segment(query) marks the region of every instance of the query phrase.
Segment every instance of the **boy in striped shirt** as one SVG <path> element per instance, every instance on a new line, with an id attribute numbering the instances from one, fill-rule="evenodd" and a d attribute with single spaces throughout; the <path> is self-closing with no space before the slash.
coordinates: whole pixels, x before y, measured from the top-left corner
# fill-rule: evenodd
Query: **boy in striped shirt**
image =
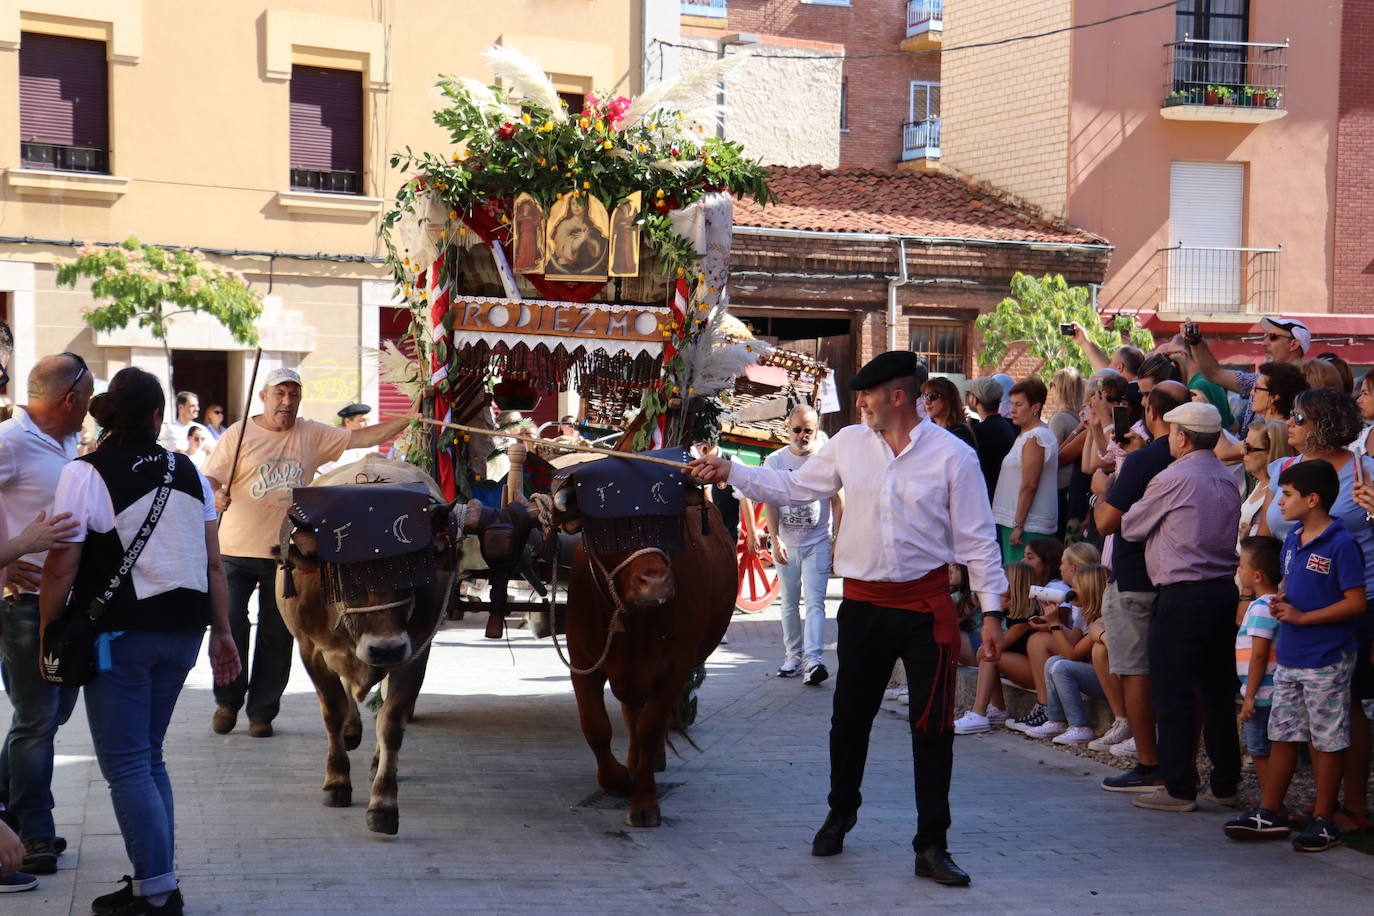
<path id="1" fill-rule="evenodd" d="M 1243 704 L 1240 714 L 1244 741 L 1254 763 L 1256 774 L 1262 790 L 1266 782 L 1270 744 L 1268 731 L 1276 663 L 1273 650 L 1279 624 L 1270 610 L 1270 602 L 1275 596 L 1281 576 L 1281 541 L 1269 536 L 1253 536 L 1242 539 L 1238 574 L 1242 597 L 1252 597 L 1240 623 L 1235 644 L 1237 672 Z"/>

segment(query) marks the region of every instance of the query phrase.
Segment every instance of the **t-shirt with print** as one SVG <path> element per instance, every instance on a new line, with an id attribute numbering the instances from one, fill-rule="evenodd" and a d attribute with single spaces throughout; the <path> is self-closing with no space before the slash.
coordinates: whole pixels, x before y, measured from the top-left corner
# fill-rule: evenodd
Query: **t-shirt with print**
<path id="1" fill-rule="evenodd" d="M 818 500 L 811 502 L 777 507 L 780 516 L 778 536 L 787 547 L 802 547 L 817 543 L 829 537 L 831 512 L 829 500 Z M 797 455 L 787 446 L 766 455 L 763 465 L 781 472 L 790 472 L 801 468 L 812 455 Z"/>
<path id="2" fill-rule="evenodd" d="M 1274 644 L 1280 623 L 1274 618 L 1270 609 L 1270 602 L 1276 596 L 1269 594 L 1258 597 L 1249 604 L 1244 621 L 1238 631 L 1235 643 L 1236 666 L 1240 684 L 1239 697 L 1244 698 L 1246 692 L 1254 638 L 1268 639 L 1268 658 L 1263 679 L 1255 695 L 1255 707 L 1271 706 L 1275 667 Z"/>
<path id="3" fill-rule="evenodd" d="M 1106 502 L 1123 514 L 1142 498 L 1150 482 L 1173 461 L 1168 445 L 1168 437 L 1160 437 L 1142 449 L 1127 454 L 1120 467 L 1115 481 L 1106 496 Z M 1156 590 L 1145 567 L 1145 541 L 1134 542 L 1126 540 L 1118 534 L 1112 536 L 1112 574 L 1120 592 L 1148 592 Z"/>
<path id="4" fill-rule="evenodd" d="M 1313 611 L 1332 605 L 1343 599 L 1345 590 L 1365 587 L 1364 557 L 1359 545 L 1342 524 L 1333 521 L 1316 537 L 1304 546 L 1300 542 L 1303 526 L 1298 524 L 1288 534 L 1282 550 L 1283 589 L 1286 601 L 1301 611 Z M 1355 650 L 1355 618 L 1331 623 L 1302 625 L 1281 623 L 1276 657 L 1278 664 L 1293 668 L 1318 668 L 1335 664 L 1346 653 Z"/>
<path id="5" fill-rule="evenodd" d="M 221 437 L 203 471 L 222 486 L 227 484 L 241 435 L 243 442 L 231 488 L 231 505 L 223 515 L 219 531 L 221 552 L 229 557 L 271 558 L 271 549 L 278 540 L 280 526 L 290 505 L 292 488 L 308 486 L 320 464 L 337 459 L 349 444 L 353 431 L 299 418 L 289 431 L 266 430 L 250 419 L 244 437 L 245 421 L 236 422 Z"/>

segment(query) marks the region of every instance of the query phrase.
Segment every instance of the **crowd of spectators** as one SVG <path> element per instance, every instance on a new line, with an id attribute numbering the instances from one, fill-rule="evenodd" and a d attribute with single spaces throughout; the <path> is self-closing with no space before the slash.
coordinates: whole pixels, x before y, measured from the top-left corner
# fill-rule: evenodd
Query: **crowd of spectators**
<path id="1" fill-rule="evenodd" d="M 979 668 L 974 703 L 955 723 L 956 734 L 979 734 L 1001 726 L 1056 743 L 1082 745 L 1131 761 L 1132 767 L 1103 781 L 1103 789 L 1131 794 L 1138 807 L 1177 812 L 1196 810 L 1199 799 L 1238 810 L 1224 831 L 1236 840 L 1289 837 L 1298 851 L 1320 851 L 1340 843 L 1343 833 L 1371 830 L 1366 794 L 1372 734 L 1362 701 L 1374 698 L 1374 615 L 1366 614 L 1366 598 L 1374 592 L 1374 462 L 1374 371 L 1358 379 L 1338 353 L 1310 355 L 1312 336 L 1300 320 L 1262 319 L 1266 358 L 1254 373 L 1224 368 L 1199 334 L 1177 335 L 1148 354 L 1127 345 L 1105 354 L 1077 327 L 1074 337 L 1095 371 L 1085 379 L 1072 369 L 1056 371 L 1048 387 L 1037 378 L 980 377 L 968 383 L 961 412 L 951 383 L 936 379 L 926 384 L 928 415 L 976 448 L 998 529 L 1008 581 L 1003 655 L 993 662 L 979 654 L 980 617 L 968 595 L 967 573 L 956 566 L 949 575 L 962 625 L 960 663 Z M 1290 811 L 1283 800 L 1301 758 L 1312 760 L 1317 801 L 1305 811 Z M 1010 683 L 1035 693 L 1035 702 L 1025 716 L 1010 718 L 1004 691 Z M 1244 753 L 1253 762 L 1261 797 L 1244 800 L 1239 793 Z M 1112 724 L 1095 730 L 1089 700 L 1107 704 Z M 1211 766 L 1204 786 L 1197 764 L 1200 743 Z"/>

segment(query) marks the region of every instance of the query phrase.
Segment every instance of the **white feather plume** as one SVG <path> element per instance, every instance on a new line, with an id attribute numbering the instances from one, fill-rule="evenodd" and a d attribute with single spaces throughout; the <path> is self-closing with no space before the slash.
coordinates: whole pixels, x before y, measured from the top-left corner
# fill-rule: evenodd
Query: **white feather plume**
<path id="1" fill-rule="evenodd" d="M 483 52 L 483 57 L 498 78 L 505 81 L 526 100 L 549 111 L 552 120 L 565 123 L 567 115 L 561 104 L 555 87 L 547 75 L 532 59 L 513 47 L 506 45 L 495 45 Z"/>
<path id="2" fill-rule="evenodd" d="M 412 398 L 421 392 L 424 386 L 422 365 L 399 349 L 393 341 L 385 340 L 381 348 L 362 347 L 361 351 L 366 358 L 375 359 L 379 369 L 379 378 L 383 381 L 390 383 L 407 396 Z"/>
<path id="3" fill-rule="evenodd" d="M 436 90 L 443 94 L 446 87 L 454 93 L 465 95 L 484 115 L 502 117 L 508 116 L 512 110 L 500 101 L 492 89 L 478 80 L 467 77 L 456 77 L 445 75 Z M 434 97 L 433 89 L 430 97 Z"/>
<path id="4" fill-rule="evenodd" d="M 650 164 L 652 168 L 670 172 L 676 175 L 684 173 L 694 168 L 698 167 L 701 163 L 696 160 L 683 160 L 661 159 L 652 161 Z"/>
<path id="5" fill-rule="evenodd" d="M 719 82 L 732 70 L 748 57 L 748 52 L 741 52 L 723 58 L 692 70 L 675 80 L 665 82 L 641 94 L 626 111 L 623 129 L 633 126 L 657 108 L 693 109 L 698 108 L 709 99 L 715 99 Z"/>
<path id="6" fill-rule="evenodd" d="M 684 368 L 680 384 L 683 388 L 704 396 L 712 397 L 734 387 L 736 380 L 744 371 L 773 349 L 768 345 L 756 340 L 738 340 L 730 334 L 731 317 L 725 308 L 718 307 L 711 310 L 706 320 L 706 326 L 687 343 L 682 352 Z"/>

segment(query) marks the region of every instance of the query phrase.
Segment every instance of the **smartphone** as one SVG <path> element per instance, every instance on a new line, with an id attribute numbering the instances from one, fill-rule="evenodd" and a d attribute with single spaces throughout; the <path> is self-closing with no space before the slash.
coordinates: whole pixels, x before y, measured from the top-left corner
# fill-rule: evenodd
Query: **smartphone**
<path id="1" fill-rule="evenodd" d="M 1114 430 L 1114 440 L 1124 446 L 1127 442 L 1127 435 L 1130 429 L 1129 411 L 1125 405 L 1115 405 L 1112 409 L 1112 415 Z"/>
<path id="2" fill-rule="evenodd" d="M 1059 328 L 1061 335 L 1068 337 L 1073 337 L 1075 334 L 1075 326 L 1071 323 L 1060 323 Z"/>
<path id="3" fill-rule="evenodd" d="M 1200 343 L 1202 340 L 1202 335 L 1198 324 L 1193 322 L 1187 322 L 1182 325 L 1182 334 L 1184 339 L 1188 344 L 1193 345 Z"/>
<path id="4" fill-rule="evenodd" d="M 1366 484 L 1366 477 L 1363 466 L 1363 457 L 1357 454 L 1354 458 L 1354 481 L 1356 486 L 1362 486 Z"/>

